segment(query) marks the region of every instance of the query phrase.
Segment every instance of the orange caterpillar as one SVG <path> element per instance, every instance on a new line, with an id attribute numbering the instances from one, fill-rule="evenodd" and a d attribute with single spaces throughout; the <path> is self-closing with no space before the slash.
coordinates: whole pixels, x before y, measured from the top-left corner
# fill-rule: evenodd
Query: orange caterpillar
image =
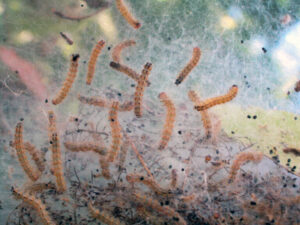
<path id="1" fill-rule="evenodd" d="M 102 176 L 106 179 L 110 179 L 111 177 L 109 169 L 109 163 L 106 158 L 102 157 L 101 156 L 99 162 L 102 170 L 101 173 L 102 171 Z"/>
<path id="2" fill-rule="evenodd" d="M 113 162 L 118 154 L 122 143 L 122 136 L 120 124 L 118 120 L 118 114 L 119 102 L 116 101 L 112 103 L 109 114 L 109 119 L 112 132 L 112 142 L 110 152 L 108 157 L 108 161 L 111 162 Z"/>
<path id="3" fill-rule="evenodd" d="M 166 216 L 172 219 L 173 222 L 174 220 L 174 224 L 181 225 L 185 225 L 187 224 L 180 214 L 170 207 L 166 205 L 165 206 L 161 206 L 160 202 L 154 199 L 152 199 L 137 193 L 135 193 L 133 194 L 138 203 L 139 203 L 144 206 L 146 206 L 154 210 L 158 213 L 162 215 Z"/>
<path id="4" fill-rule="evenodd" d="M 167 145 L 169 141 L 172 134 L 173 129 L 176 115 L 175 106 L 166 94 L 167 93 L 163 92 L 159 94 L 159 97 L 163 104 L 166 106 L 167 110 L 166 121 L 164 125 L 163 131 L 161 137 L 162 137 L 160 142 L 159 145 L 159 150 L 163 150 Z"/>
<path id="5" fill-rule="evenodd" d="M 136 20 L 131 14 L 127 8 L 124 4 L 123 0 L 116 0 L 116 5 L 118 9 L 127 22 L 135 29 L 139 29 L 141 27 L 141 23 Z"/>
<path id="6" fill-rule="evenodd" d="M 238 171 L 242 165 L 249 161 L 253 161 L 254 163 L 258 163 L 262 160 L 263 156 L 263 153 L 259 152 L 242 152 L 238 154 L 237 154 L 231 166 L 230 174 L 229 176 L 229 180 L 232 181 L 234 180 Z"/>
<path id="7" fill-rule="evenodd" d="M 34 170 L 30 164 L 28 160 L 27 156 L 24 150 L 23 137 L 23 125 L 20 121 L 19 123 L 17 123 L 15 131 L 15 140 L 14 140 L 16 152 L 17 152 L 18 159 L 27 176 L 33 181 L 35 181 L 40 177 L 40 173 L 39 172 Z"/>
<path id="8" fill-rule="evenodd" d="M 113 62 L 110 62 L 110 66 L 114 69 L 125 74 L 137 82 L 138 82 L 140 75 L 132 69 L 129 67 L 125 65 L 115 62 L 111 61 Z M 150 83 L 147 79 L 146 84 L 147 82 L 147 86 L 150 86 Z"/>
<path id="9" fill-rule="evenodd" d="M 211 137 L 212 133 L 212 126 L 210 118 L 208 114 L 207 110 L 202 110 L 204 111 L 200 111 L 201 115 L 202 122 L 206 132 L 206 137 L 209 138 Z M 189 91 L 188 95 L 191 101 L 196 105 L 202 104 L 201 103 L 200 99 L 197 95 L 196 92 L 191 90 L 192 91 Z"/>
<path id="10" fill-rule="evenodd" d="M 113 61 L 117 63 L 121 63 L 121 58 L 120 58 L 122 50 L 125 48 L 135 45 L 137 43 L 133 40 L 127 40 L 125 41 L 124 41 L 120 43 L 116 46 L 114 48 L 112 52 L 112 57 Z"/>
<path id="11" fill-rule="evenodd" d="M 78 152 L 82 151 L 83 152 L 92 151 L 101 155 L 105 155 L 107 149 L 103 146 L 98 146 L 100 145 L 94 142 L 87 142 L 79 143 L 69 142 L 65 142 L 64 145 L 67 149 L 74 152 Z"/>
<path id="12" fill-rule="evenodd" d="M 175 84 L 178 85 L 182 83 L 183 81 L 188 75 L 192 70 L 195 66 L 196 67 L 200 59 L 201 53 L 201 52 L 200 48 L 196 47 L 193 50 L 193 55 L 191 59 L 181 72 L 179 74 L 176 79 Z"/>
<path id="13" fill-rule="evenodd" d="M 126 176 L 126 180 L 130 183 L 135 183 L 139 182 L 142 183 L 147 186 L 156 193 L 159 194 L 168 194 L 170 191 L 168 189 L 164 189 L 158 185 L 158 184 L 153 178 L 142 176 L 144 175 L 138 174 L 129 174 Z"/>
<path id="14" fill-rule="evenodd" d="M 28 151 L 40 172 L 43 172 L 45 169 L 45 165 L 44 160 L 40 153 L 35 147 L 34 145 L 33 145 L 29 142 L 25 142 L 24 145 L 25 150 Z"/>
<path id="15" fill-rule="evenodd" d="M 78 95 L 78 99 L 81 103 L 90 105 L 94 106 L 103 107 L 108 107 L 108 103 L 103 99 L 99 97 L 89 97 L 81 96 L 79 93 Z"/>
<path id="16" fill-rule="evenodd" d="M 146 81 L 147 81 L 149 76 L 152 69 L 152 64 L 150 63 L 146 63 L 143 70 L 141 75 L 139 79 L 138 78 L 138 83 L 136 87 L 134 102 L 134 110 L 135 114 L 137 117 L 141 117 L 142 115 L 142 100 L 144 92 L 145 87 L 146 85 Z"/>
<path id="17" fill-rule="evenodd" d="M 100 212 L 98 209 L 94 208 L 91 202 L 88 203 L 88 208 L 93 218 L 97 219 L 103 223 L 107 224 L 108 225 L 125 225 L 124 223 L 110 215 L 106 212 L 104 211 Z"/>
<path id="18" fill-rule="evenodd" d="M 53 189 L 55 190 L 56 188 L 54 184 L 50 182 L 48 183 L 35 183 L 32 185 L 26 188 L 25 187 L 25 191 L 28 191 L 30 193 L 35 193 L 40 192 L 40 193 L 44 191 L 44 190 Z"/>
<path id="19" fill-rule="evenodd" d="M 207 109 L 219 104 L 222 104 L 230 101 L 234 98 L 235 98 L 238 92 L 238 88 L 237 85 L 233 85 L 228 92 L 228 93 L 222 96 L 220 96 L 208 99 L 204 101 L 199 104 L 197 104 L 194 108 L 198 111 L 206 110 Z"/>
<path id="20" fill-rule="evenodd" d="M 51 140 L 52 136 L 52 134 L 56 132 L 56 118 L 54 113 L 55 112 L 51 110 L 49 111 L 48 112 L 48 119 L 49 123 L 48 128 L 48 132 L 49 140 Z"/>
<path id="21" fill-rule="evenodd" d="M 71 63 L 67 77 L 62 87 L 58 93 L 54 98 L 52 101 L 53 104 L 56 105 L 62 102 L 65 98 L 69 92 L 71 88 L 76 77 L 78 66 L 78 61 L 80 57 L 78 54 L 74 54 L 76 55 L 72 55 L 72 58 Z"/>
<path id="22" fill-rule="evenodd" d="M 95 71 L 96 66 L 96 62 L 98 57 L 101 52 L 102 48 L 105 46 L 105 42 L 102 40 L 100 41 L 99 41 L 93 49 L 89 60 L 88 66 L 88 70 L 86 80 L 86 84 L 89 85 L 91 84 Z"/>
<path id="23" fill-rule="evenodd" d="M 43 224 L 46 225 L 55 225 L 55 224 L 50 217 L 47 211 L 45 206 L 40 199 L 38 199 L 31 195 L 26 194 L 21 192 L 15 188 L 12 188 L 13 193 L 17 199 L 21 199 L 24 202 L 29 205 L 36 210 L 41 219 Z"/>
<path id="24" fill-rule="evenodd" d="M 287 153 L 291 153 L 295 155 L 296 156 L 300 156 L 300 150 L 295 148 L 286 148 L 282 150 L 284 151 L 282 152 L 289 154 Z"/>

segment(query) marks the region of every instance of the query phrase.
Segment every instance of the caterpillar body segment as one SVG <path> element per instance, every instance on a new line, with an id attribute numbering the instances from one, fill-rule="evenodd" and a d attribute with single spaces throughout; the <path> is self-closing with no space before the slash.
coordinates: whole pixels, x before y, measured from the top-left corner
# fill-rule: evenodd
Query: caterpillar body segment
<path id="1" fill-rule="evenodd" d="M 107 103 L 107 101 L 99 97 L 89 97 L 81 96 L 79 93 L 78 98 L 78 99 L 81 103 L 90 105 L 94 106 L 103 107 L 108 107 L 109 103 Z"/>
<path id="2" fill-rule="evenodd" d="M 177 85 L 181 84 L 186 77 L 187 77 L 194 67 L 196 67 L 200 59 L 201 53 L 201 52 L 200 48 L 196 47 L 193 50 L 193 55 L 189 62 L 188 63 L 179 74 L 175 82 L 176 86 Z"/>
<path id="3" fill-rule="evenodd" d="M 88 70 L 86 80 L 86 84 L 89 85 L 90 85 L 94 76 L 96 65 L 97 59 L 102 50 L 105 45 L 105 42 L 102 40 L 98 42 L 93 49 L 89 60 L 88 66 Z"/>
<path id="4" fill-rule="evenodd" d="M 83 152 L 92 151 L 100 155 L 106 155 L 107 150 L 106 147 L 100 145 L 94 142 L 87 142 L 79 143 L 69 142 L 65 142 L 64 145 L 67 149 L 74 152 L 78 152 L 82 151 Z"/>
<path id="5" fill-rule="evenodd" d="M 112 57 L 113 61 L 117 63 L 121 63 L 121 53 L 123 49 L 134 45 L 137 43 L 133 40 L 127 40 L 125 41 L 124 41 L 120 43 L 116 46 L 114 48 L 112 53 Z"/>
<path id="6" fill-rule="evenodd" d="M 233 85 L 230 89 L 225 95 L 212 98 L 206 100 L 201 102 L 201 103 L 196 105 L 194 108 L 198 111 L 202 111 L 212 107 L 216 105 L 225 103 L 230 101 L 234 98 L 235 98 L 238 92 L 238 88 L 237 85 Z"/>
<path id="7" fill-rule="evenodd" d="M 142 116 L 142 104 L 143 96 L 146 84 L 146 80 L 147 81 L 149 76 L 152 69 L 152 64 L 150 63 L 146 63 L 143 70 L 141 75 L 139 79 L 138 80 L 138 84 L 137 84 L 135 93 L 134 98 L 134 112 L 137 118 Z"/>
<path id="8" fill-rule="evenodd" d="M 170 192 L 170 190 L 162 188 L 158 184 L 154 179 L 150 177 L 146 177 L 140 174 L 129 174 L 126 176 L 126 180 L 130 183 L 142 183 L 147 186 L 156 193 L 159 194 L 169 194 Z"/>
<path id="9" fill-rule="evenodd" d="M 93 218 L 97 219 L 101 222 L 108 225 L 125 225 L 125 223 L 124 223 L 119 220 L 115 218 L 111 215 L 108 213 L 104 211 L 100 212 L 98 209 L 94 208 L 94 207 L 90 201 L 88 204 L 88 208 Z"/>
<path id="10" fill-rule="evenodd" d="M 125 5 L 123 1 L 124 0 L 116 0 L 116 5 L 118 9 L 126 21 L 135 29 L 139 29 L 141 27 L 141 23 L 135 19 L 129 11 L 127 7 Z"/>
<path id="11" fill-rule="evenodd" d="M 121 128 L 120 124 L 118 120 L 118 116 L 119 102 L 115 101 L 117 102 L 113 102 L 109 113 L 109 119 L 112 132 L 112 142 L 110 151 L 108 156 L 108 160 L 109 162 L 113 162 L 118 154 L 120 150 L 122 142 L 122 137 Z"/>
<path id="12" fill-rule="evenodd" d="M 16 124 L 15 135 L 14 141 L 18 159 L 23 169 L 26 174 L 30 179 L 30 180 L 35 181 L 40 177 L 40 172 L 35 170 L 32 167 L 29 161 L 25 152 L 25 150 L 23 142 L 23 124 L 20 122 Z"/>
<path id="13" fill-rule="evenodd" d="M 160 202 L 156 200 L 137 193 L 134 193 L 133 195 L 135 199 L 139 203 L 145 207 L 151 208 L 153 210 L 162 215 L 172 219 L 173 222 L 174 220 L 174 224 L 181 225 L 187 225 L 186 221 L 182 218 L 180 214 L 178 213 L 172 208 L 166 205 L 165 206 L 161 206 Z"/>
<path id="14" fill-rule="evenodd" d="M 52 142 L 51 146 L 52 156 L 52 163 L 54 175 L 56 178 L 57 191 L 59 192 L 63 192 L 67 189 L 65 180 L 63 172 L 63 166 L 61 156 L 61 152 L 60 148 L 59 139 L 57 133 L 53 133 L 52 136 L 51 142 Z"/>
<path id="15" fill-rule="evenodd" d="M 201 119 L 206 133 L 206 137 L 209 138 L 212 136 L 212 125 L 210 117 L 207 111 L 208 110 L 202 110 L 204 111 L 200 111 L 201 115 Z M 188 95 L 190 99 L 194 104 L 194 105 L 198 105 L 201 104 L 201 101 L 196 92 L 191 90 L 192 91 L 189 91 Z"/>
<path id="16" fill-rule="evenodd" d="M 25 142 L 24 145 L 25 150 L 31 155 L 32 159 L 35 163 L 39 171 L 42 172 L 45 170 L 45 166 L 44 159 L 40 153 L 35 147 L 34 145 L 33 145 L 29 142 Z"/>
<path id="17" fill-rule="evenodd" d="M 255 163 L 259 163 L 262 159 L 263 157 L 263 153 L 259 152 L 242 152 L 238 154 L 237 154 L 231 166 L 231 168 L 229 176 L 229 180 L 230 182 L 234 180 L 236 176 L 237 173 L 242 165 L 249 161 L 251 161 Z"/>
<path id="18" fill-rule="evenodd" d="M 16 188 L 12 188 L 13 193 L 16 198 L 19 199 L 24 200 L 22 201 L 29 205 L 36 210 L 42 221 L 44 225 L 55 225 L 55 224 L 50 217 L 47 211 L 45 206 L 40 199 L 35 198 L 33 195 L 31 195 L 23 193 L 17 189 Z"/>
<path id="19" fill-rule="evenodd" d="M 99 161 L 102 171 L 101 170 L 102 176 L 106 179 L 110 179 L 111 177 L 109 167 L 109 163 L 107 159 L 103 157 L 100 157 Z"/>
<path id="20" fill-rule="evenodd" d="M 158 149 L 161 150 L 163 150 L 167 145 L 169 141 L 172 134 L 175 120 L 176 114 L 176 112 L 175 107 L 173 103 L 170 99 L 165 92 L 163 92 L 159 94 L 159 97 L 161 101 L 165 106 L 167 110 L 166 120 L 164 126 L 163 131 L 161 137 L 161 141 L 160 141 Z"/>
<path id="21" fill-rule="evenodd" d="M 55 105 L 59 104 L 65 99 L 71 88 L 75 80 L 77 73 L 78 67 L 78 63 L 80 56 L 77 54 L 73 55 L 72 56 L 71 64 L 69 70 L 69 71 L 62 87 L 52 101 L 53 104 Z"/>

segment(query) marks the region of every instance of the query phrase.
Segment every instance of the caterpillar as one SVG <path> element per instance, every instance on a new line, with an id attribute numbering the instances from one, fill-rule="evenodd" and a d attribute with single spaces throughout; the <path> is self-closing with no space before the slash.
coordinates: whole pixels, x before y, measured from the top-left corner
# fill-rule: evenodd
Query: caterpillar
<path id="1" fill-rule="evenodd" d="M 167 109 L 166 121 L 164 125 L 163 131 L 161 137 L 162 137 L 158 148 L 159 150 L 163 150 L 167 145 L 169 141 L 172 134 L 175 120 L 176 114 L 175 107 L 173 103 L 170 99 L 165 92 L 163 92 L 159 94 L 159 97 L 161 101 L 165 106 Z"/>
<path id="2" fill-rule="evenodd" d="M 12 188 L 12 191 L 14 195 L 17 199 L 21 199 L 24 202 L 29 205 L 36 210 L 41 219 L 43 224 L 46 225 L 55 225 L 55 224 L 50 217 L 47 211 L 45 206 L 41 201 L 41 200 L 36 198 L 32 195 L 27 194 L 23 193 L 15 188 Z"/>
<path id="3" fill-rule="evenodd" d="M 65 34 L 66 33 L 60 32 L 61 37 L 70 45 L 73 45 L 73 41 Z"/>
<path id="4" fill-rule="evenodd" d="M 206 110 L 207 109 L 219 104 L 222 104 L 230 101 L 234 98 L 235 98 L 238 92 L 238 88 L 237 85 L 233 85 L 230 89 L 225 95 L 212 98 L 208 99 L 204 101 L 199 104 L 197 104 L 194 108 L 198 111 Z"/>
<path id="5" fill-rule="evenodd" d="M 88 66 L 88 70 L 86 80 L 86 84 L 89 85 L 91 84 L 95 71 L 96 66 L 96 62 L 98 57 L 101 52 L 103 47 L 105 46 L 105 42 L 102 40 L 100 41 L 99 41 L 93 49 L 89 60 Z"/>
<path id="6" fill-rule="evenodd" d="M 132 194 L 137 201 L 137 202 L 144 206 L 146 206 L 154 210 L 158 213 L 170 218 L 174 221 L 174 224 L 182 225 L 186 225 L 187 224 L 185 220 L 182 218 L 180 214 L 170 207 L 166 205 L 165 206 L 161 206 L 161 205 L 157 200 L 149 198 L 140 194 L 136 193 Z"/>
<path id="7" fill-rule="evenodd" d="M 126 176 L 126 180 L 130 183 L 138 183 L 136 182 L 142 183 L 147 186 L 156 193 L 159 194 L 167 194 L 171 191 L 167 189 L 165 189 L 159 186 L 157 182 L 152 178 L 143 176 L 144 175 L 138 174 L 129 174 Z"/>
<path id="8" fill-rule="evenodd" d="M 188 63 L 179 74 L 176 79 L 175 84 L 178 85 L 182 83 L 183 81 L 188 75 L 192 70 L 195 66 L 196 67 L 200 59 L 201 53 L 201 52 L 200 48 L 196 47 L 193 49 L 193 53 L 192 57 Z"/>
<path id="9" fill-rule="evenodd" d="M 65 98 L 69 92 L 71 88 L 76 77 L 78 66 L 78 61 L 80 57 L 79 54 L 74 54 L 73 56 L 72 54 L 71 64 L 69 70 L 69 71 L 62 87 L 52 101 L 53 104 L 56 105 L 62 102 Z"/>
<path id="10" fill-rule="evenodd" d="M 118 114 L 119 102 L 116 101 L 112 103 L 109 114 L 109 119 L 112 132 L 112 141 L 111 148 L 109 153 L 108 160 L 109 162 L 113 162 L 118 154 L 119 151 L 122 143 L 122 137 L 121 128 L 118 119 Z"/>
<path id="11" fill-rule="evenodd" d="M 124 4 L 123 0 L 116 0 L 116 5 L 118 9 L 126 21 L 135 29 L 139 29 L 141 27 L 141 23 L 136 20 L 131 14 L 127 8 Z"/>
<path id="12" fill-rule="evenodd" d="M 115 62 L 111 61 L 110 63 L 110 67 L 111 67 L 116 70 L 125 74 L 137 82 L 138 82 L 140 75 L 132 69 L 129 67 L 125 65 Z M 147 80 L 146 82 L 149 87 L 151 83 Z"/>
<path id="13" fill-rule="evenodd" d="M 27 176 L 33 181 L 37 181 L 40 176 L 40 174 L 39 172 L 34 170 L 29 162 L 26 154 L 24 150 L 23 137 L 23 126 L 22 122 L 18 122 L 20 123 L 17 123 L 15 131 L 15 137 L 14 139 L 15 147 L 17 154 L 19 162 Z"/>
<path id="14" fill-rule="evenodd" d="M 209 138 L 212 136 L 212 124 L 209 116 L 207 110 L 202 110 L 204 111 L 200 111 L 201 115 L 202 122 L 206 133 L 206 137 Z M 191 91 L 188 92 L 188 96 L 190 99 L 194 104 L 194 105 L 198 105 L 201 104 L 200 98 L 198 96 L 196 92 L 191 90 Z"/>
<path id="15" fill-rule="evenodd" d="M 79 93 L 78 98 L 78 99 L 81 103 L 90 105 L 94 106 L 103 107 L 107 107 L 108 105 L 108 103 L 103 99 L 99 97 L 89 97 L 81 96 Z"/>
<path id="16" fill-rule="evenodd" d="M 230 182 L 234 180 L 238 171 L 242 165 L 249 161 L 251 161 L 255 163 L 259 163 L 262 159 L 263 157 L 263 153 L 259 152 L 242 152 L 238 154 L 237 154 L 231 166 L 230 174 L 229 175 L 229 180 Z"/>
<path id="17" fill-rule="evenodd" d="M 121 63 L 121 58 L 120 58 L 122 50 L 125 48 L 135 45 L 137 43 L 133 40 L 128 40 L 124 41 L 120 43 L 116 46 L 114 48 L 112 52 L 112 58 L 115 63 Z"/>
<path id="18" fill-rule="evenodd" d="M 111 177 L 109 169 L 109 163 L 106 158 L 102 157 L 100 157 L 99 162 L 102 170 L 101 173 L 102 171 L 102 176 L 106 179 L 110 179 Z"/>
<path id="19" fill-rule="evenodd" d="M 98 209 L 94 208 L 94 207 L 90 201 L 88 204 L 88 208 L 93 218 L 97 219 L 103 223 L 107 224 L 108 225 L 125 225 L 124 223 L 110 215 L 106 212 L 104 211 L 100 212 Z"/>
<path id="20" fill-rule="evenodd" d="M 59 144 L 59 139 L 57 133 L 53 133 L 52 136 L 51 142 L 52 142 L 51 146 L 52 156 L 52 163 L 54 175 L 56 177 L 56 181 L 57 187 L 58 192 L 63 192 L 67 189 L 66 184 L 63 173 L 63 167 L 61 157 L 61 152 Z"/>
<path id="21" fill-rule="evenodd" d="M 150 63 L 146 63 L 143 70 L 141 75 L 139 79 L 138 78 L 138 83 L 136 87 L 134 102 L 134 112 L 137 118 L 142 116 L 142 100 L 144 92 L 146 81 L 147 81 L 149 76 L 152 69 L 152 64 Z"/>
<path id="22" fill-rule="evenodd" d="M 170 187 L 171 189 L 175 189 L 177 186 L 178 175 L 176 169 L 173 169 L 171 173 L 171 180 Z"/>
<path id="23" fill-rule="evenodd" d="M 44 159 L 40 153 L 35 147 L 34 145 L 33 145 L 29 142 L 25 142 L 24 145 L 25 150 L 31 155 L 32 159 L 35 163 L 40 172 L 43 172 L 45 170 L 45 166 Z"/>
<path id="24" fill-rule="evenodd" d="M 74 152 L 78 152 L 82 151 L 83 152 L 92 151 L 96 153 L 101 155 L 105 155 L 107 149 L 105 147 L 98 144 L 94 142 L 86 142 L 80 143 L 68 142 L 64 142 L 64 146 L 69 150 Z"/>
<path id="25" fill-rule="evenodd" d="M 300 150 L 295 148 L 286 148 L 282 150 L 284 151 L 282 152 L 289 154 L 287 153 L 291 153 L 295 155 L 296 156 L 300 156 Z"/>
<path id="26" fill-rule="evenodd" d="M 48 112 L 48 119 L 49 123 L 48 128 L 48 132 L 49 140 L 51 140 L 52 136 L 52 134 L 56 132 L 56 118 L 54 113 L 55 112 L 51 110 L 49 111 Z"/>
<path id="27" fill-rule="evenodd" d="M 44 191 L 44 190 L 53 189 L 55 190 L 56 188 L 54 184 L 50 182 L 46 183 L 36 183 L 26 188 L 25 191 L 28 191 L 31 195 L 31 193 L 35 193 L 39 192 L 40 193 Z"/>

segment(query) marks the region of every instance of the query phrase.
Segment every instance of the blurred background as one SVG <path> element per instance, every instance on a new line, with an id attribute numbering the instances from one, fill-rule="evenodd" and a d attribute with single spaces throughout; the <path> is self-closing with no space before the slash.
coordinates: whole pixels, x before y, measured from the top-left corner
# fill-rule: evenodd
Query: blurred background
<path id="1" fill-rule="evenodd" d="M 79 74 L 70 95 L 63 104 L 56 107 L 61 116 L 59 122 L 64 122 L 68 116 L 78 114 L 79 105 L 76 99 L 78 92 L 88 95 L 92 91 L 114 88 L 123 93 L 130 93 L 134 90 L 131 86 L 133 81 L 110 68 L 111 49 L 122 40 L 133 39 L 137 42 L 136 46 L 128 48 L 122 55 L 126 63 L 139 72 L 147 61 L 153 62 L 153 70 L 150 77 L 151 85 L 146 95 L 154 100 L 161 91 L 167 91 L 176 103 L 187 101 L 187 90 L 196 90 L 204 98 L 225 94 L 234 83 L 239 86 L 239 95 L 232 103 L 216 107 L 212 111 L 222 120 L 222 129 L 230 136 L 245 143 L 252 143 L 255 148 L 271 156 L 278 154 L 282 165 L 290 169 L 295 166 L 300 167 L 300 161 L 293 157 L 284 155 L 281 150 L 286 147 L 300 148 L 300 94 L 294 89 L 300 77 L 300 0 L 292 0 L 126 0 L 126 3 L 135 17 L 142 22 L 142 27 L 137 30 L 132 29 L 122 17 L 116 7 L 114 1 L 104 0 L 50 0 L 46 1 L 32 0 L 0 0 L 0 155 L 1 161 L 0 174 L 1 178 L 0 211 L 0 218 L 6 215 L 11 204 L 6 200 L 11 183 L 5 181 L 7 176 L 9 165 L 18 165 L 9 156 L 8 144 L 13 138 L 14 126 L 23 117 L 28 137 L 39 146 L 47 141 L 45 99 L 50 100 L 61 86 L 67 73 L 71 54 L 80 53 Z M 93 46 L 101 39 L 106 40 L 106 46 L 97 62 L 96 74 L 91 87 L 86 87 L 85 80 L 88 59 Z M 200 47 L 202 54 L 200 62 L 183 84 L 178 87 L 174 85 L 177 74 L 188 61 L 195 46 Z M 71 40 L 72 44 L 62 37 L 61 32 Z"/>

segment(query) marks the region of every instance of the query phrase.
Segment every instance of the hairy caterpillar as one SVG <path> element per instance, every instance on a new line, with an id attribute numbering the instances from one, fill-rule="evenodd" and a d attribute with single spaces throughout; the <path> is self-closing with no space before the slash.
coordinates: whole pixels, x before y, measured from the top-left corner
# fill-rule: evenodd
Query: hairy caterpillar
<path id="1" fill-rule="evenodd" d="M 105 155 L 107 150 L 104 146 L 100 146 L 100 145 L 94 142 L 87 142 L 79 143 L 69 142 L 65 142 L 64 145 L 67 149 L 74 152 L 78 152 L 82 151 L 83 152 L 92 151 L 101 155 Z"/>
<path id="2" fill-rule="evenodd" d="M 81 103 L 90 105 L 94 106 L 103 107 L 108 107 L 108 103 L 103 99 L 99 97 L 89 97 L 81 96 L 79 93 L 78 98 L 78 99 Z"/>
<path id="3" fill-rule="evenodd" d="M 29 191 L 27 192 L 32 193 L 43 192 L 45 190 L 49 189 L 53 189 L 55 190 L 56 188 L 54 184 L 50 182 L 48 183 L 36 183 L 26 188 L 25 187 L 25 191 Z"/>
<path id="4" fill-rule="evenodd" d="M 27 176 L 33 181 L 35 181 L 39 178 L 40 174 L 39 172 L 34 170 L 30 164 L 28 160 L 27 156 L 24 150 L 23 137 L 23 125 L 20 121 L 19 123 L 17 123 L 15 131 L 15 140 L 14 140 L 16 152 L 17 152 L 18 159 Z"/>
<path id="5" fill-rule="evenodd" d="M 103 223 L 107 224 L 108 225 L 125 225 L 124 223 L 110 215 L 106 212 L 104 211 L 100 212 L 98 209 L 94 208 L 91 202 L 88 203 L 88 208 L 93 218 L 97 219 Z"/>
<path id="6" fill-rule="evenodd" d="M 45 206 L 41 201 L 41 200 L 34 197 L 34 196 L 23 193 L 15 188 L 12 188 L 13 193 L 16 198 L 19 199 L 23 200 L 24 202 L 32 207 L 36 210 L 42 221 L 44 225 L 55 225 L 55 224 L 49 216 Z"/>
<path id="7" fill-rule="evenodd" d="M 208 114 L 207 110 L 202 110 L 204 111 L 200 111 L 201 115 L 201 117 L 204 129 L 205 129 L 207 139 L 208 138 L 210 138 L 212 134 L 212 126 L 210 118 Z M 194 105 L 198 105 L 201 104 L 201 103 L 200 99 L 196 93 L 196 92 L 191 90 L 191 91 L 188 92 L 188 95 L 190 99 L 194 104 Z"/>
<path id="8" fill-rule="evenodd" d="M 122 50 L 125 48 L 135 45 L 137 43 L 133 40 L 127 40 L 125 41 L 124 41 L 120 43 L 116 46 L 114 48 L 112 52 L 112 57 L 113 61 L 117 63 L 121 63 L 121 58 L 120 58 Z"/>
<path id="9" fill-rule="evenodd" d="M 167 194 L 171 191 L 167 189 L 164 189 L 158 185 L 158 184 L 153 178 L 142 176 L 144 175 L 138 174 L 129 174 L 126 176 L 126 180 L 130 183 L 138 183 L 136 182 L 142 183 L 147 186 L 156 193 L 159 194 Z"/>
<path id="10" fill-rule="evenodd" d="M 110 179 L 111 177 L 109 169 L 109 163 L 106 158 L 102 157 L 100 157 L 99 162 L 102 170 L 101 173 L 102 171 L 102 176 L 106 179 Z"/>
<path id="11" fill-rule="evenodd" d="M 229 180 L 232 181 L 234 180 L 238 171 L 243 164 L 249 161 L 253 161 L 254 163 L 258 163 L 262 160 L 263 156 L 263 153 L 259 152 L 242 152 L 238 154 L 237 154 L 231 166 L 230 174 L 229 176 Z"/>
<path id="12" fill-rule="evenodd" d="M 93 49 L 89 60 L 88 66 L 88 70 L 86 80 L 86 84 L 89 85 L 91 84 L 95 71 L 96 66 L 96 62 L 98 57 L 101 52 L 103 47 L 105 46 L 105 42 L 102 40 L 100 41 L 99 41 Z"/>
<path id="13" fill-rule="evenodd" d="M 182 83 L 183 81 L 188 75 L 192 70 L 195 66 L 196 67 L 200 59 L 201 53 L 201 52 L 200 48 L 196 47 L 193 50 L 193 55 L 189 62 L 188 63 L 179 74 L 176 79 L 175 84 L 178 85 Z"/>
<path id="14" fill-rule="evenodd" d="M 169 141 L 172 134 L 175 120 L 176 114 L 176 112 L 175 107 L 173 103 L 164 91 L 159 94 L 159 97 L 161 101 L 165 106 L 167 110 L 166 120 L 164 126 L 163 131 L 161 137 L 162 137 L 158 148 L 159 150 L 163 150 L 167 145 Z"/>
<path id="15" fill-rule="evenodd" d="M 65 34 L 66 33 L 60 32 L 61 37 L 70 45 L 73 45 L 73 41 Z"/>
<path id="16" fill-rule="evenodd" d="M 138 202 L 144 206 L 146 206 L 154 210 L 158 213 L 162 215 L 166 216 L 170 218 L 174 221 L 174 224 L 182 225 L 186 225 L 187 224 L 180 214 L 170 207 L 165 205 L 166 206 L 161 206 L 161 205 L 157 200 L 149 198 L 140 194 L 137 193 L 133 193 L 134 197 L 137 201 Z"/>
<path id="17" fill-rule="evenodd" d="M 25 142 L 24 145 L 25 150 L 28 151 L 40 172 L 43 172 L 45 170 L 45 166 L 44 159 L 40 153 L 35 147 L 34 145 L 33 145 L 29 142 Z"/>
<path id="18" fill-rule="evenodd" d="M 118 9 L 127 22 L 135 29 L 139 29 L 141 27 L 141 23 L 136 20 L 131 14 L 127 8 L 124 4 L 123 0 L 116 0 L 116 5 Z"/>
<path id="19" fill-rule="evenodd" d="M 117 102 L 113 102 L 109 113 L 109 119 L 112 132 L 112 142 L 110 151 L 108 156 L 108 160 L 109 162 L 113 162 L 118 154 L 119 151 L 122 143 L 122 136 L 120 124 L 118 120 L 118 114 L 119 102 L 115 101 Z"/>
<path id="20" fill-rule="evenodd" d="M 134 102 L 134 110 L 135 114 L 137 117 L 141 117 L 142 115 L 142 100 L 144 92 L 146 81 L 147 81 L 149 76 L 152 69 L 152 64 L 150 63 L 146 63 L 143 70 L 141 75 L 139 79 L 138 78 L 138 83 L 136 88 Z"/>
<path id="21" fill-rule="evenodd" d="M 72 57 L 71 63 L 68 74 L 64 83 L 62 87 L 58 93 L 54 98 L 52 101 L 53 104 L 56 105 L 62 102 L 65 98 L 69 92 L 71 88 L 76 77 L 78 66 L 79 54 L 73 54 Z"/>
<path id="22" fill-rule="evenodd" d="M 228 92 L 228 93 L 222 96 L 220 96 L 208 99 L 204 101 L 199 104 L 197 104 L 194 108 L 199 111 L 205 110 L 219 104 L 222 104 L 230 101 L 234 98 L 235 98 L 238 92 L 238 88 L 237 85 L 233 85 Z"/>
<path id="23" fill-rule="evenodd" d="M 59 139 L 56 128 L 56 122 L 55 115 L 53 111 L 48 111 L 49 127 L 48 129 L 49 131 L 50 140 L 52 155 L 52 163 L 54 175 L 56 177 L 56 181 L 57 187 L 58 192 L 64 192 L 66 189 L 66 184 L 63 173 L 63 167 L 61 157 L 61 151 L 59 141 Z"/>
<path id="24" fill-rule="evenodd" d="M 296 156 L 300 156 L 300 150 L 295 148 L 286 148 L 282 150 L 284 151 L 282 152 L 289 154 L 287 153 L 291 153 L 295 155 Z"/>

